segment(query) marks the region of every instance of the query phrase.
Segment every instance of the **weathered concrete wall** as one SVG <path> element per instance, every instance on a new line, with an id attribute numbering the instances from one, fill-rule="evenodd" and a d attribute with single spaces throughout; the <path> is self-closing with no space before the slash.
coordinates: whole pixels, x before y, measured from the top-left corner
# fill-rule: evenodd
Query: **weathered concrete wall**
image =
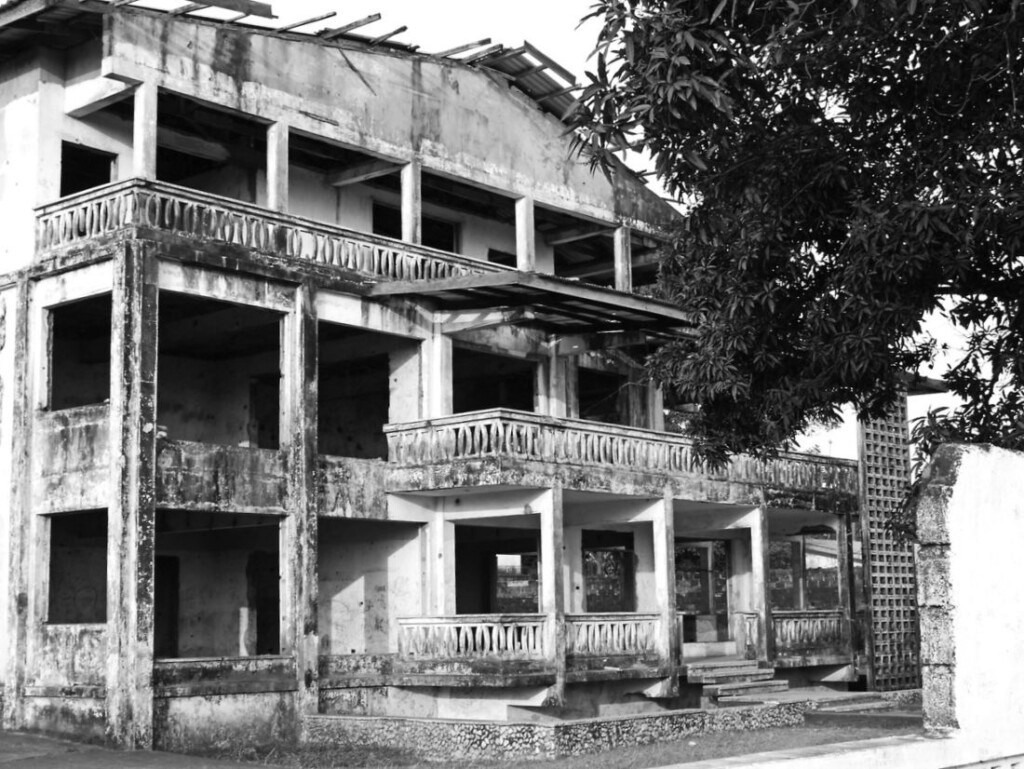
<path id="1" fill-rule="evenodd" d="M 388 517 L 386 486 L 387 480 L 393 471 L 385 461 L 325 456 L 321 456 L 319 460 L 320 498 L 320 516 L 352 518 L 363 518 L 383 520 Z"/>
<path id="2" fill-rule="evenodd" d="M 0 229 L 5 233 L 0 243 L 0 271 L 6 272 L 22 267 L 31 261 L 34 250 L 34 206 L 43 202 L 54 189 L 54 169 L 44 167 L 44 156 L 53 163 L 54 153 L 59 157 L 59 142 L 53 132 L 40 133 L 41 113 L 44 106 L 49 110 L 57 97 L 51 84 L 56 80 L 56 64 L 38 59 L 20 59 L 5 65 L 0 75 Z M 56 178 L 59 183 L 59 165 L 56 169 Z"/>
<path id="3" fill-rule="evenodd" d="M 291 744 L 297 739 L 298 720 L 293 693 L 267 693 L 212 695 L 193 697 L 160 698 L 154 701 L 154 749 L 175 752 L 193 752 L 208 748 L 223 748 L 235 745 L 267 746 L 277 744 Z"/>
<path id="4" fill-rule="evenodd" d="M 231 512 L 283 513 L 287 508 L 287 475 L 283 452 L 266 449 L 241 448 L 176 441 L 162 441 L 158 444 L 156 474 L 157 504 L 163 508 Z"/>
<path id="5" fill-rule="evenodd" d="M 33 454 L 36 459 L 33 496 L 35 513 L 97 509 L 109 504 L 109 405 L 97 405 L 38 415 L 33 434 Z"/>
<path id="6" fill-rule="evenodd" d="M 425 169 L 462 178 L 515 195 L 529 195 L 550 206 L 610 221 L 620 216 L 642 230 L 675 218 L 670 208 L 633 178 L 624 175 L 615 185 L 567 157 L 567 142 L 562 124 L 539 110 L 532 101 L 478 71 L 450 62 L 380 51 L 346 50 L 207 24 L 133 12 L 108 16 L 104 72 L 119 78 L 156 81 L 165 88 L 275 121 L 283 120 L 298 129 L 403 161 L 418 155 Z"/>
<path id="7" fill-rule="evenodd" d="M 398 627 L 396 619 L 403 616 L 418 616 L 422 614 L 422 572 L 419 533 L 420 527 L 414 524 L 386 523 L 325 519 L 320 520 L 319 543 L 319 581 L 318 620 L 320 632 L 320 653 L 330 655 L 387 653 L 397 650 Z"/>
<path id="8" fill-rule="evenodd" d="M 12 533 L 13 475 L 14 403 L 17 396 L 15 385 L 16 345 L 15 331 L 17 326 L 18 313 L 17 290 L 15 286 L 0 288 L 0 660 L 3 660 L 0 676 L 6 676 L 6 669 L 11 658 L 11 631 L 9 614 L 11 607 L 11 537 Z"/>
<path id="9" fill-rule="evenodd" d="M 933 727 L 959 727 L 965 735 L 1016 735 L 1022 749 L 1021 726 L 1024 722 L 1024 701 L 1020 689 L 1024 676 L 1024 657 L 1020 652 L 1020 641 L 1024 636 L 1024 581 L 1020 576 L 1020 550 L 1024 537 L 1024 500 L 1020 493 L 1020 479 L 1024 474 L 1024 454 L 985 446 L 950 445 L 939 448 L 927 472 L 927 481 L 918 514 L 918 566 L 925 721 Z"/>

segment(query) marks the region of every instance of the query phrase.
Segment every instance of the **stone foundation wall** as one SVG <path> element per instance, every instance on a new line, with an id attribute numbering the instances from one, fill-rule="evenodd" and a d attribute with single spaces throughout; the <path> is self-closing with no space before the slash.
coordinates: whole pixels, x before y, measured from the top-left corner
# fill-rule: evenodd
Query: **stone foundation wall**
<path id="1" fill-rule="evenodd" d="M 557 723 L 472 722 L 435 719 L 411 719 L 380 717 L 310 716 L 303 719 L 302 740 L 309 744 L 370 744 L 411 750 L 426 759 L 448 759 L 471 760 L 506 758 L 554 758 L 592 753 L 616 747 L 674 741 L 690 736 L 733 730 L 751 730 L 802 724 L 810 703 L 802 702 L 708 711 L 695 710 L 673 711 L 655 715 L 580 720 Z"/>

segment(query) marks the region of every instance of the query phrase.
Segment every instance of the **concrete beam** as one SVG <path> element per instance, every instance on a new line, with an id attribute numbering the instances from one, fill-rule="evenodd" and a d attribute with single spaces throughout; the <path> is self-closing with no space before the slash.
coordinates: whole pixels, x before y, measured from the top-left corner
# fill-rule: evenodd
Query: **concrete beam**
<path id="1" fill-rule="evenodd" d="M 65 101 L 64 105 L 65 113 L 71 117 L 80 119 L 101 110 L 110 105 L 126 99 L 133 94 L 137 85 L 103 77 L 99 77 L 64 87 Z"/>
<path id="2" fill-rule="evenodd" d="M 327 184 L 338 187 L 354 184 L 398 172 L 401 167 L 401 164 L 385 160 L 372 160 L 327 175 Z"/>

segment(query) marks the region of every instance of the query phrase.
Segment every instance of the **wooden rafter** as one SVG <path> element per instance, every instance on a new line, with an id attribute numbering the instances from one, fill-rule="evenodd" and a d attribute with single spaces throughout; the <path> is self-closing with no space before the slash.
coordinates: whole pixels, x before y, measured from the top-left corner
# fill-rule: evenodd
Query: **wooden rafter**
<path id="1" fill-rule="evenodd" d="M 323 14 L 297 22 L 292 23 L 275 29 L 274 32 L 279 33 L 288 32 L 306 25 L 337 16 L 337 12 L 333 11 L 328 13 Z"/>
<path id="2" fill-rule="evenodd" d="M 433 56 L 440 58 L 446 57 L 461 53 L 487 45 L 491 44 L 491 38 L 486 38 L 452 48 L 433 54 Z"/>
<path id="3" fill-rule="evenodd" d="M 379 21 L 381 18 L 381 13 L 375 13 L 337 28 L 325 31 L 321 33 L 321 37 L 327 40 L 331 40 L 363 26 Z"/>
<path id="4" fill-rule="evenodd" d="M 408 27 L 403 25 L 390 32 L 372 39 L 369 42 L 370 45 L 377 45 L 384 42 L 397 35 L 407 31 Z"/>

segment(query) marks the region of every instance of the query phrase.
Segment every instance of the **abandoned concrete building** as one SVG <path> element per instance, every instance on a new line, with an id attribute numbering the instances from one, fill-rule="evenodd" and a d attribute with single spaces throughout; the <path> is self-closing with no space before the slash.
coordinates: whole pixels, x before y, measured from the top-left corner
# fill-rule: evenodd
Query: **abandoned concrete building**
<path id="1" fill-rule="evenodd" d="M 350 25 L 314 33 L 245 23 L 265 6 L 237 0 L 212 4 L 242 10 L 234 19 L 211 19 L 191 4 L 167 11 L 96 0 L 9 0 L 0 5 L 0 595 L 4 725 L 104 740 L 130 748 L 181 748 L 238 737 L 251 741 L 294 738 L 313 719 L 386 717 L 504 722 L 706 708 L 806 684 L 900 688 L 918 685 L 913 562 L 872 517 L 898 492 L 907 472 L 906 426 L 899 419 L 862 426 L 861 462 L 792 453 L 767 463 L 742 458 L 713 473 L 694 461 L 686 435 L 666 426 L 663 399 L 640 365 L 650 347 L 693 327 L 686 311 L 648 297 L 657 246 L 679 215 L 623 166 L 606 178 L 570 156 L 562 117 L 572 101 L 573 76 L 530 44 L 430 54 Z"/>

